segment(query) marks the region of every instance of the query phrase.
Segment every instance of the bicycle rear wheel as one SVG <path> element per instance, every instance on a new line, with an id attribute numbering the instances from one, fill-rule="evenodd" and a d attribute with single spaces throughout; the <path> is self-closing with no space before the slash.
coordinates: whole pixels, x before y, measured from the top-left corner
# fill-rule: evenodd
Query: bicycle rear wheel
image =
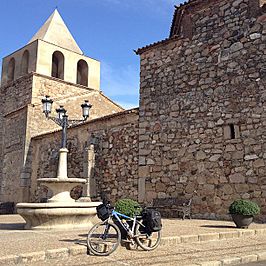
<path id="1" fill-rule="evenodd" d="M 147 232 L 147 229 L 139 223 L 136 224 L 135 235 L 136 235 L 135 240 L 138 245 L 144 250 L 146 251 L 150 251 L 153 250 L 159 246 L 161 238 L 161 231 L 155 232 Z"/>
<path id="2" fill-rule="evenodd" d="M 110 222 L 104 221 L 106 222 L 101 222 L 97 224 L 92 227 L 88 234 L 87 240 L 87 244 L 89 251 L 91 251 L 94 255 L 101 256 L 105 256 L 109 255 L 116 250 L 118 246 L 121 241 L 121 234 L 118 227 L 114 224 L 108 223 Z"/>

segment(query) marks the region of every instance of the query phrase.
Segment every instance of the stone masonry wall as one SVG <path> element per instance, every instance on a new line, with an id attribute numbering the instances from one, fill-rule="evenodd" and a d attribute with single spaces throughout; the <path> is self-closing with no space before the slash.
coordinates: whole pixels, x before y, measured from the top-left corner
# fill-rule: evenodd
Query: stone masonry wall
<path id="1" fill-rule="evenodd" d="M 28 185 L 27 180 L 22 176 L 24 163 L 25 142 L 25 138 L 27 114 L 27 108 L 23 108 L 23 109 L 17 112 L 11 114 L 5 117 L 5 132 L 8 132 L 3 139 L 4 152 L 3 161 L 3 179 L 1 185 L 5 201 L 13 201 L 14 198 L 18 197 L 22 199 L 26 197 L 27 192 L 23 188 Z"/>
<path id="2" fill-rule="evenodd" d="M 25 186 L 24 181 L 21 177 L 21 171 L 23 170 L 25 138 L 27 118 L 27 108 L 31 101 L 31 91 L 32 77 L 31 75 L 27 75 L 7 85 L 0 88 L 0 96 L 1 100 L 0 115 L 0 162 L 0 201 L 13 201 L 13 199 L 17 197 L 23 199 L 25 195 L 24 186 Z"/>
<path id="3" fill-rule="evenodd" d="M 3 121 L 4 121 L 2 108 L 3 104 L 3 98 L 1 92 L 0 93 L 0 185 L 2 182 L 2 175 L 3 159 L 3 130 L 4 132 Z M 2 194 L 1 188 L 0 190 L 0 194 Z"/>
<path id="4" fill-rule="evenodd" d="M 90 143 L 94 143 L 95 151 L 95 163 L 93 180 L 96 184 L 96 197 L 99 197 L 102 192 L 106 193 L 109 199 L 113 201 L 117 199 L 127 197 L 137 199 L 138 185 L 138 109 L 131 110 L 108 116 L 94 120 L 68 130 L 68 147 L 69 151 L 68 158 L 68 174 L 69 178 L 74 177 L 80 178 L 85 177 L 84 166 L 87 162 L 86 149 L 89 147 Z M 58 151 L 60 146 L 61 132 L 56 132 L 43 135 L 34 138 L 31 144 L 32 148 L 31 152 L 32 162 L 31 187 L 31 201 L 35 201 L 45 196 L 40 194 L 36 184 L 36 179 L 44 177 L 56 177 L 57 166 L 58 162 Z"/>
<path id="5" fill-rule="evenodd" d="M 144 201 L 148 202 L 157 197 L 192 197 L 195 190 L 198 193 L 193 196 L 193 213 L 195 217 L 227 218 L 229 204 L 236 198 L 250 199 L 258 202 L 262 209 L 261 220 L 266 218 L 266 69 L 266 14 L 258 12 L 258 1 L 238 0 L 228 1 L 206 1 L 211 3 L 198 9 L 191 16 L 194 27 L 192 39 L 175 38 L 137 50 L 141 57 L 140 121 L 139 152 L 139 174 L 141 182 L 145 184 Z"/>

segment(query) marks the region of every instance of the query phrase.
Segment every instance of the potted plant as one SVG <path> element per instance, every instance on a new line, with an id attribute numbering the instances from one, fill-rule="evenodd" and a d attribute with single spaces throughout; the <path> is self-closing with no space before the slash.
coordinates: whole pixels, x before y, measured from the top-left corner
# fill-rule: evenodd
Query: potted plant
<path id="1" fill-rule="evenodd" d="M 248 228 L 248 227 L 252 222 L 254 218 L 254 216 L 260 213 L 260 209 L 257 203 L 253 202 L 249 200 L 237 199 L 239 200 L 236 200 L 231 204 L 229 208 L 229 212 L 231 215 L 233 220 L 238 228 Z"/>
<path id="2" fill-rule="evenodd" d="M 138 202 L 135 201 L 131 199 L 119 199 L 115 204 L 115 210 L 120 213 L 130 217 L 132 217 L 135 215 L 140 215 L 142 210 L 141 207 Z M 115 221 L 113 222 L 119 227 L 121 234 L 122 239 L 126 239 L 127 238 L 127 234 L 125 230 L 121 225 L 119 222 Z M 127 222 L 130 226 L 131 228 L 132 224 L 132 221 L 128 220 Z"/>

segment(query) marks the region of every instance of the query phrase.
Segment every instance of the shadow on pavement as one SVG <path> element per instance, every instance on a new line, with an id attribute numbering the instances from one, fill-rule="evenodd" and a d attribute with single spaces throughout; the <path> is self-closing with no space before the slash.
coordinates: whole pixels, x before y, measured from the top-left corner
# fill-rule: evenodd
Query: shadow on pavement
<path id="1" fill-rule="evenodd" d="M 83 239 L 79 239 L 75 238 L 77 239 L 60 239 L 59 241 L 63 242 L 67 242 L 72 243 L 79 245 L 83 245 L 87 246 L 87 241 Z"/>
<path id="2" fill-rule="evenodd" d="M 0 230 L 24 230 L 25 223 L 0 223 Z"/>
<path id="3" fill-rule="evenodd" d="M 236 228 L 236 226 L 224 225 L 202 225 L 199 227 L 212 228 Z"/>

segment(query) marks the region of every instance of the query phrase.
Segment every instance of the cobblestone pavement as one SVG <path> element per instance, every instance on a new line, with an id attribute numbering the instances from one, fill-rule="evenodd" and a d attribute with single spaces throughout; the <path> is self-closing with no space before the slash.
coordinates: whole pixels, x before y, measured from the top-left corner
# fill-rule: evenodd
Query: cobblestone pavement
<path id="1" fill-rule="evenodd" d="M 64 261 L 60 260 L 52 260 L 26 264 L 30 266 L 44 265 L 51 266 L 51 265 L 64 266 L 77 265 L 75 266 L 96 265 L 106 266 L 109 265 L 126 265 L 130 266 L 151 265 L 157 266 L 162 265 L 168 266 L 179 265 L 205 265 L 212 266 L 220 265 L 217 261 L 224 261 L 224 265 L 228 265 L 231 263 L 240 263 L 240 257 L 245 258 L 246 262 L 256 254 L 264 254 L 266 257 L 266 237 L 262 236 L 261 237 L 253 236 L 255 237 L 250 237 L 244 241 L 240 241 L 239 239 L 205 242 L 181 244 L 174 246 L 161 246 L 156 250 L 148 252 L 147 251 L 137 250 L 129 251 L 122 247 L 109 256 L 105 257 L 98 257 L 91 255 L 84 255 L 66 258 Z M 200 264 L 212 261 L 216 261 L 216 263 L 210 264 Z"/>
<path id="2" fill-rule="evenodd" d="M 33 265 L 132 265 L 185 265 L 189 264 L 209 266 L 214 266 L 229 265 L 229 263 L 246 263 L 259 260 L 266 260 L 266 224 L 252 224 L 249 229 L 237 229 L 232 222 L 203 220 L 195 220 L 163 219 L 163 237 L 161 245 L 157 250 L 150 252 L 146 252 L 139 250 L 129 251 L 122 247 L 109 257 L 98 257 L 86 255 L 86 242 L 87 230 L 57 231 L 45 231 L 23 230 L 24 221 L 19 215 L 0 215 L 0 265 L 10 265 L 14 264 Z M 202 262 L 216 261 L 210 264 L 202 264 Z M 221 264 L 224 259 L 225 263 Z"/>

